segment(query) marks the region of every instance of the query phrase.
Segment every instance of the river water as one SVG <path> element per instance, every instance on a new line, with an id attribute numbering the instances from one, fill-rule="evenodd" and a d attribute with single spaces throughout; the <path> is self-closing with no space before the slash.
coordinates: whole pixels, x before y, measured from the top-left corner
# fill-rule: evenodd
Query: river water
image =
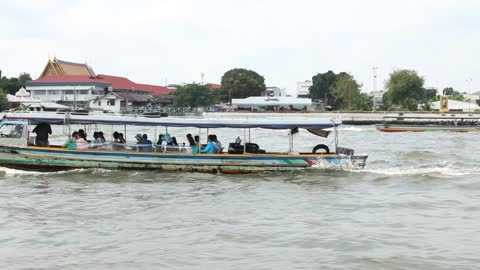
<path id="1" fill-rule="evenodd" d="M 341 126 L 340 145 L 355 148 L 358 153 L 369 152 L 366 169 L 325 169 L 291 173 L 267 173 L 252 175 L 237 175 L 91 170 L 83 170 L 55 173 L 36 173 L 0 168 L 0 269 L 478 269 L 480 246 L 480 200 L 479 133 L 380 133 L 372 126 Z M 288 143 L 285 131 L 260 131 L 251 132 L 252 140 L 269 150 L 286 150 Z M 309 151 L 314 144 L 330 142 L 301 131 L 294 143 L 299 151 Z M 238 130 L 213 130 L 225 145 L 236 138 Z M 170 129 L 170 134 L 179 136 L 196 130 L 180 130 Z M 151 137 L 161 132 L 129 130 L 131 139 L 135 133 L 149 132 Z"/>

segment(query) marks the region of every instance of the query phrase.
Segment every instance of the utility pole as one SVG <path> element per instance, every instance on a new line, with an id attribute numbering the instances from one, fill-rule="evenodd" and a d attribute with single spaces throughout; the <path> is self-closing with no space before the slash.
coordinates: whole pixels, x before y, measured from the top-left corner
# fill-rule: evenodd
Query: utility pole
<path id="1" fill-rule="evenodd" d="M 379 67 L 375 66 L 372 68 L 373 72 L 373 90 L 374 92 L 377 91 L 377 72 L 378 68 Z"/>
<path id="2" fill-rule="evenodd" d="M 377 72 L 378 68 L 379 67 L 375 66 L 372 68 L 373 74 L 373 110 L 376 111 L 377 109 L 376 94 L 375 92 L 377 91 Z"/>

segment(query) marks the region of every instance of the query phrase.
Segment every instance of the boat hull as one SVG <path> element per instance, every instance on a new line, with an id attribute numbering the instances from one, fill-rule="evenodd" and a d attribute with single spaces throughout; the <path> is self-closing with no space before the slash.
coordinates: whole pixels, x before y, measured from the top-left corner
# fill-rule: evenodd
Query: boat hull
<path id="1" fill-rule="evenodd" d="M 412 125 L 390 124 L 380 124 L 376 125 L 376 129 L 383 132 L 422 132 L 437 131 L 460 132 L 480 132 L 480 126 L 461 126 L 439 125 Z"/>
<path id="2" fill-rule="evenodd" d="M 368 155 L 358 155 L 350 156 L 335 154 L 296 154 L 292 155 L 284 154 L 205 154 L 197 155 L 165 153 L 119 152 L 95 150 L 69 150 L 61 148 L 51 147 L 14 147 L 0 146 L 0 165 L 6 167 L 25 170 L 46 171 L 53 171 L 88 168 L 120 169 L 143 170 L 170 171 L 205 172 L 218 173 L 252 173 L 268 171 L 282 171 L 301 170 L 313 168 L 348 167 L 364 167 Z"/>

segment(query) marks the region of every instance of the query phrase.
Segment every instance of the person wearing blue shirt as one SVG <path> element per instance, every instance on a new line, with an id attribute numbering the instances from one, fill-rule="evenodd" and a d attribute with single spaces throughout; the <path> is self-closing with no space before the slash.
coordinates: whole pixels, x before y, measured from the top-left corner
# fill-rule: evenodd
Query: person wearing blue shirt
<path id="1" fill-rule="evenodd" d="M 210 136 L 209 134 L 207 142 L 208 141 L 207 145 L 203 150 L 202 148 L 201 153 L 212 154 L 214 154 L 216 151 L 216 145 L 211 134 Z"/>
<path id="2" fill-rule="evenodd" d="M 137 133 L 136 138 L 138 141 L 137 143 L 139 151 L 144 152 L 152 152 L 153 150 L 152 143 L 148 138 L 146 134 L 141 135 Z"/>

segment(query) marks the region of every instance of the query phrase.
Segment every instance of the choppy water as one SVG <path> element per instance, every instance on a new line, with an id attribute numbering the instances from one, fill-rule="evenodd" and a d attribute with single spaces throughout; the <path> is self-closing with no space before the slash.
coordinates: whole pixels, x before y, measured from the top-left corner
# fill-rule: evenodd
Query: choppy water
<path id="1" fill-rule="evenodd" d="M 377 132 L 373 126 L 342 126 L 341 145 L 354 147 L 357 152 L 368 152 L 370 156 L 364 170 L 325 170 L 296 173 L 268 173 L 256 175 L 228 175 L 89 170 L 54 173 L 37 173 L 0 169 L 0 269 L 478 269 L 480 262 L 480 169 L 479 165 L 480 133 L 407 133 L 391 134 Z M 262 146 L 274 144 L 270 149 L 284 150 L 288 142 L 284 131 L 261 131 L 251 137 Z M 295 143 L 300 150 L 308 150 L 321 139 L 301 133 Z M 226 142 L 234 140 L 237 131 L 215 131 Z"/>

